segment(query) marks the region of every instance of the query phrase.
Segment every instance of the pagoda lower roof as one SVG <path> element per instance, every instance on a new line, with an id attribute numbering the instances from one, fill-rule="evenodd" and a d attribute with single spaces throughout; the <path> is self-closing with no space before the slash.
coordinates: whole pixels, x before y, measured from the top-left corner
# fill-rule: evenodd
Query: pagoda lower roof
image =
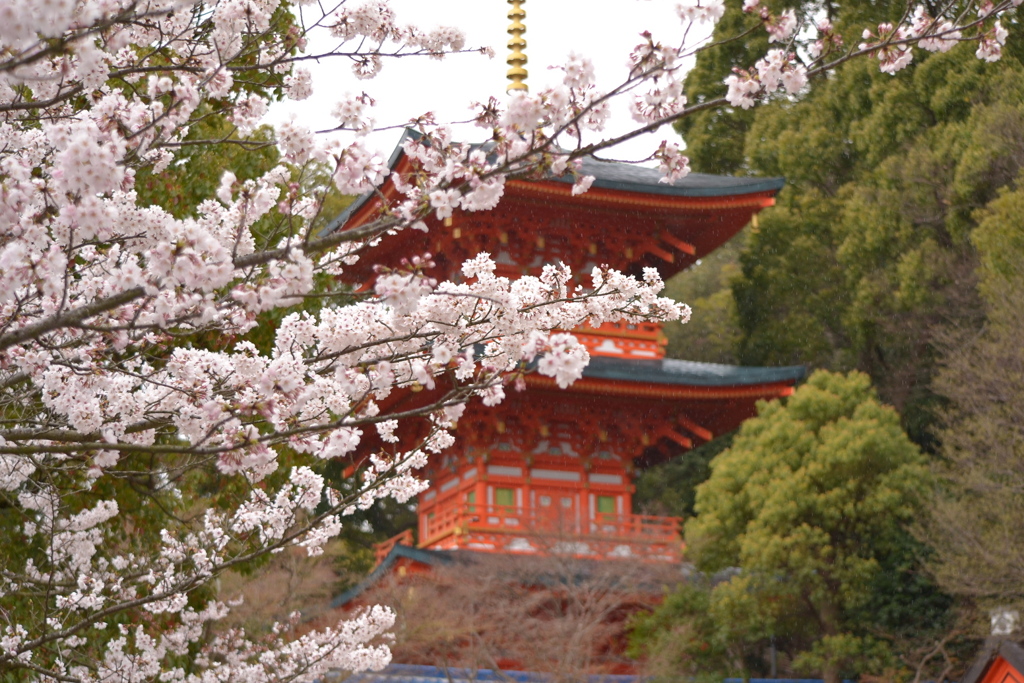
<path id="1" fill-rule="evenodd" d="M 346 606 L 391 572 L 394 566 L 405 560 L 428 567 L 452 563 L 453 559 L 450 552 L 416 548 L 411 546 L 396 544 L 381 563 L 365 578 L 360 582 L 333 598 L 330 604 L 332 609 Z"/>
<path id="2" fill-rule="evenodd" d="M 588 156 L 582 160 L 581 174 L 595 176 L 593 187 L 640 193 L 684 197 L 720 197 L 780 191 L 784 184 L 784 178 L 764 178 L 725 176 L 692 172 L 671 184 L 662 182 L 663 174 L 658 169 L 625 163 L 598 160 Z M 568 175 L 554 180 L 572 184 L 575 179 Z"/>
<path id="3" fill-rule="evenodd" d="M 583 374 L 588 378 L 672 385 L 707 387 L 738 387 L 755 385 L 797 382 L 806 376 L 807 370 L 805 366 L 760 367 L 754 366 L 739 366 L 672 359 L 667 358 L 646 360 L 634 359 L 622 359 L 598 356 L 592 357 Z"/>
<path id="4" fill-rule="evenodd" d="M 516 553 L 483 553 L 472 549 L 450 550 L 440 550 L 413 547 L 399 543 L 393 546 L 382 562 L 362 581 L 334 597 L 330 603 L 330 609 L 343 608 L 350 605 L 401 566 L 418 565 L 425 569 L 454 565 L 486 567 L 496 571 L 499 576 L 507 574 L 510 580 L 529 580 L 533 586 L 540 588 L 559 584 L 560 579 L 552 577 L 548 556 L 544 556 Z M 653 594 L 661 593 L 667 584 L 684 577 L 683 565 L 678 562 L 642 564 L 642 570 L 634 567 L 636 574 L 635 589 Z M 577 579 L 587 578 L 608 560 L 597 558 L 578 558 L 574 560 Z"/>

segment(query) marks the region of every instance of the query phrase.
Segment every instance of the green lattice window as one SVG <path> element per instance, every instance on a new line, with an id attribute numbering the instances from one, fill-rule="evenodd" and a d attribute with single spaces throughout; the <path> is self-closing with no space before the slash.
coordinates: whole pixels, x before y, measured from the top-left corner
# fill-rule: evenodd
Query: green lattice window
<path id="1" fill-rule="evenodd" d="M 514 507 L 514 489 L 508 488 L 495 488 L 495 505 L 501 506 Z"/>

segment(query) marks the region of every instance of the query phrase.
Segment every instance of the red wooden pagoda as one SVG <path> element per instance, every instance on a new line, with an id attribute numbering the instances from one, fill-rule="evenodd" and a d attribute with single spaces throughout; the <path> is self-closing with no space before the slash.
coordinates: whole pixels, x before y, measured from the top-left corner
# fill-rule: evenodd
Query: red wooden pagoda
<path id="1" fill-rule="evenodd" d="M 988 638 L 982 651 L 962 679 L 962 683 L 1024 683 L 1024 647 L 1005 636 Z"/>
<path id="2" fill-rule="evenodd" d="M 416 546 L 422 549 L 538 554 L 561 552 L 592 558 L 635 557 L 677 561 L 681 556 L 680 519 L 633 514 L 633 479 L 636 468 L 671 458 L 736 427 L 755 412 L 755 401 L 789 395 L 804 368 L 749 368 L 666 359 L 660 324 L 616 324 L 574 331 L 593 357 L 582 378 L 567 390 L 559 390 L 550 378 L 531 374 L 524 394 L 511 393 L 497 409 L 471 404 L 458 424 L 456 446 L 431 460 L 425 473 L 432 485 L 420 497 Z M 397 266 L 403 257 L 432 252 L 437 279 L 457 278 L 462 262 L 484 250 L 493 255 L 500 275 L 538 274 L 544 264 L 561 260 L 582 274 L 601 262 L 628 273 L 655 266 L 666 278 L 690 266 L 736 234 L 759 210 L 772 205 L 782 180 L 691 174 L 674 185 L 662 184 L 657 170 L 586 159 L 581 173 L 597 178 L 587 194 L 572 197 L 570 178 L 508 182 L 499 208 L 485 213 L 458 213 L 442 223 L 432 219 L 429 232 L 406 231 L 400 239 L 386 240 L 361 262 Z M 334 222 L 333 229 L 350 229 L 375 218 L 380 208 L 378 195 L 367 195 L 356 202 Z M 399 146 L 389 162 L 393 173 L 409 173 L 412 163 Z M 380 560 L 398 543 L 412 545 L 412 534 L 404 534 L 379 548 Z M 380 193 L 389 198 L 395 192 L 389 180 Z M 355 275 L 369 282 L 373 272 L 354 270 Z"/>

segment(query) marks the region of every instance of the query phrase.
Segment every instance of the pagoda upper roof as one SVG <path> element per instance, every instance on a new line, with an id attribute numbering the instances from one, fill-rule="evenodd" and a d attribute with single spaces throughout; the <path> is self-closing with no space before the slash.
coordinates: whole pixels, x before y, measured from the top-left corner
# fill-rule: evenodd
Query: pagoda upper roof
<path id="1" fill-rule="evenodd" d="M 629 163 L 601 160 L 591 157 L 584 157 L 580 171 L 581 175 L 595 177 L 592 187 L 625 192 L 671 197 L 710 198 L 743 196 L 748 194 L 777 193 L 784 185 L 784 178 L 775 177 L 765 178 L 726 176 L 692 172 L 671 184 L 662 182 L 663 174 L 657 169 Z M 343 227 L 369 200 L 378 194 L 375 190 L 361 195 L 330 223 L 324 231 L 328 233 Z M 419 139 L 420 133 L 407 128 L 387 161 L 389 169 L 394 170 L 405 155 L 403 144 L 409 139 Z M 576 181 L 570 173 L 559 177 L 549 177 L 545 181 L 572 184 Z"/>

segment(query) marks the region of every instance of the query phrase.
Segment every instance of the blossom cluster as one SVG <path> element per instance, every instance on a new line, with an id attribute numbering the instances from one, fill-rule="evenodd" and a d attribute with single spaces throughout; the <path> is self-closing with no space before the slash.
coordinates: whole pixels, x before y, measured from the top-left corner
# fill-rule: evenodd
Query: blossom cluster
<path id="1" fill-rule="evenodd" d="M 807 84 L 807 68 L 795 61 L 795 55 L 779 49 L 772 49 L 756 63 L 754 72 L 739 70 L 725 79 L 728 90 L 726 98 L 731 105 L 749 109 L 756 103 L 756 98 L 763 93 L 768 94 L 776 92 L 781 87 L 791 95 L 797 95 Z"/>
<path id="2" fill-rule="evenodd" d="M 862 35 L 863 42 L 858 45 L 859 50 L 870 51 L 878 58 L 882 72 L 893 74 L 908 66 L 913 59 L 913 44 L 931 52 L 947 52 L 960 42 L 977 41 L 976 57 L 985 61 L 993 62 L 1000 60 L 1008 33 L 996 17 L 1003 12 L 1021 6 L 1022 0 L 1010 0 L 997 7 L 988 1 L 977 9 L 976 17 L 970 24 L 974 30 L 969 34 L 956 20 L 960 18 L 932 17 L 924 6 L 916 7 L 910 20 L 901 26 L 888 23 L 879 24 L 876 31 L 865 29 Z"/>
<path id="3" fill-rule="evenodd" d="M 341 7 L 326 19 L 332 35 L 344 41 L 364 39 L 377 43 L 378 48 L 389 42 L 398 44 L 410 51 L 422 51 L 438 59 L 450 52 L 461 51 L 465 46 L 465 36 L 459 29 L 452 27 L 440 27 L 431 31 L 423 31 L 414 26 L 404 26 L 397 23 L 394 12 L 385 0 L 371 0 L 357 5 Z M 378 49 L 351 56 L 353 72 L 358 79 L 371 79 L 380 72 L 383 62 Z"/>

